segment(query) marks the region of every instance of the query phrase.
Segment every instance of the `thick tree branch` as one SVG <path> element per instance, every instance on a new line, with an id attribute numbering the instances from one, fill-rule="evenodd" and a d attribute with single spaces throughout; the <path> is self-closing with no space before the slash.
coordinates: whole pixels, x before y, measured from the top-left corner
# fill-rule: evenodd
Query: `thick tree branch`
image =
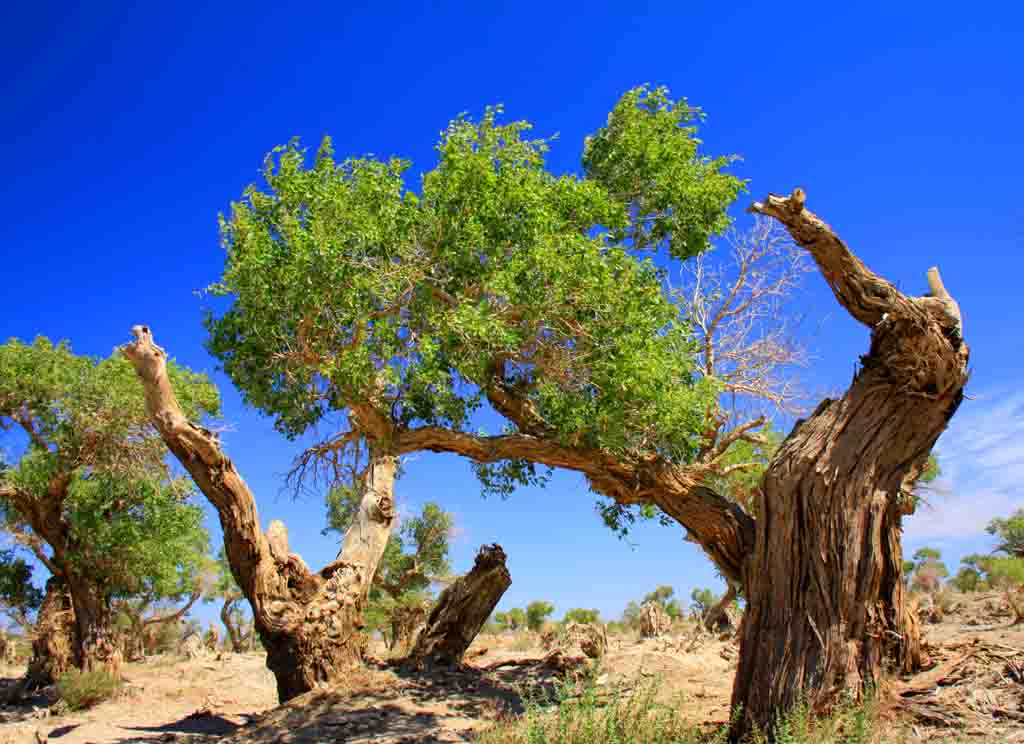
<path id="1" fill-rule="evenodd" d="M 764 202 L 755 202 L 748 211 L 773 217 L 785 226 L 794 240 L 811 254 L 838 301 L 855 319 L 872 328 L 878 325 L 886 314 L 908 315 L 913 313 L 913 301 L 885 279 L 871 271 L 846 245 L 825 222 L 804 207 L 806 197 L 802 189 L 797 188 L 787 197 L 770 194 Z"/>
<path id="2" fill-rule="evenodd" d="M 175 611 L 162 615 L 155 616 L 144 620 L 140 623 L 144 626 L 153 625 L 177 621 L 185 615 L 202 595 L 201 589 L 197 586 L 192 592 L 188 600 L 185 605 Z"/>
<path id="3" fill-rule="evenodd" d="M 235 578 L 252 604 L 254 613 L 262 625 L 272 632 L 282 632 L 302 621 L 297 608 L 293 603 L 287 581 L 278 569 L 266 538 L 260 529 L 255 501 L 250 490 L 220 446 L 216 434 L 189 421 L 182 412 L 170 383 L 166 367 L 166 352 L 154 343 L 148 326 L 136 326 L 131 329 L 137 340 L 122 347 L 122 352 L 133 365 L 142 383 L 148 412 L 153 423 L 170 449 L 218 511 L 225 538 L 225 546 Z"/>
<path id="4" fill-rule="evenodd" d="M 584 475 L 594 490 L 621 504 L 654 504 L 685 526 L 692 537 L 701 545 L 724 574 L 736 582 L 743 582 L 743 567 L 755 540 L 753 519 L 738 506 L 701 484 L 712 472 L 704 465 L 678 466 L 653 456 L 631 460 L 617 457 L 605 451 L 561 446 L 551 441 L 522 434 L 494 436 L 477 436 L 436 427 L 423 427 L 400 432 L 395 439 L 397 455 L 422 450 L 456 453 L 479 463 L 490 463 L 511 459 L 522 459 L 542 465 L 576 471 Z"/>
<path id="5" fill-rule="evenodd" d="M 357 612 L 361 607 L 394 522 L 393 485 L 396 461 L 391 454 L 371 453 L 370 462 L 363 477 L 363 497 L 352 525 L 347 531 L 337 560 L 318 574 L 311 573 L 299 556 L 288 552 L 287 533 L 282 522 L 272 522 L 267 534 L 261 533 L 255 499 L 212 432 L 189 421 L 182 412 L 168 378 L 165 351 L 155 344 L 148 326 L 135 326 L 132 331 L 137 340 L 121 348 L 142 381 L 149 417 L 171 451 L 191 475 L 203 493 L 217 509 L 225 538 L 225 552 L 235 579 L 251 605 L 257 625 L 270 634 L 296 635 L 307 621 L 306 608 L 328 584 L 333 592 L 345 586 L 345 596 L 353 599 Z M 361 424 L 364 416 L 379 424 L 373 406 L 366 405 L 352 412 Z M 279 691 L 284 697 L 293 693 L 290 680 L 284 688 L 279 675 Z"/>

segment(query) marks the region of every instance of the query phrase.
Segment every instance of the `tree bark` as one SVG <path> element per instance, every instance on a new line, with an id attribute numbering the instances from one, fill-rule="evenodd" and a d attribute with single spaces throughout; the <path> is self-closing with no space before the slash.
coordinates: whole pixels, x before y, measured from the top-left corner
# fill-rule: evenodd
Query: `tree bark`
<path id="1" fill-rule="evenodd" d="M 109 596 L 87 579 L 71 571 L 67 571 L 66 579 L 74 612 L 75 642 L 74 651 L 76 665 L 84 672 L 104 670 L 115 676 L 119 676 L 123 658 L 114 628 L 113 613 Z"/>
<path id="2" fill-rule="evenodd" d="M 11 697 L 15 698 L 39 688 L 55 684 L 59 677 L 74 666 L 74 621 L 70 597 L 62 580 L 52 576 L 46 583 L 44 598 L 39 610 L 32 638 L 32 656 L 25 676 Z"/>
<path id="3" fill-rule="evenodd" d="M 150 418 L 171 451 L 217 510 L 224 534 L 225 552 L 235 579 L 252 608 L 255 625 L 267 653 L 267 665 L 276 677 L 279 697 L 282 702 L 335 679 L 344 671 L 361 662 L 364 646 L 362 612 L 376 568 L 381 558 L 395 520 L 393 485 L 397 460 L 393 451 L 371 448 L 369 463 L 362 478 L 362 501 L 336 560 L 314 575 L 298 555 L 288 552 L 287 531 L 281 522 L 272 522 L 265 535 L 260 529 L 258 513 L 252 493 L 222 449 L 215 434 L 188 421 L 182 413 L 167 376 L 165 352 L 154 343 L 148 327 L 138 326 L 132 328 L 136 341 L 121 348 L 132 363 L 142 383 Z"/>
<path id="4" fill-rule="evenodd" d="M 444 589 L 434 606 L 408 658 L 410 662 L 418 666 L 426 664 L 451 666 L 460 664 L 464 654 L 489 617 L 511 583 L 511 578 L 505 564 L 506 556 L 501 547 L 495 544 L 480 548 L 472 570 Z"/>
<path id="5" fill-rule="evenodd" d="M 901 518 L 914 510 L 910 490 L 935 442 L 962 401 L 969 353 L 963 341 L 959 309 L 944 288 L 935 268 L 928 273 L 933 296 L 909 298 L 866 268 L 824 222 L 805 209 L 802 191 L 786 198 L 771 196 L 752 210 L 778 219 L 813 257 L 840 304 L 871 329 L 871 347 L 843 398 L 823 401 L 809 419 L 798 422 L 769 465 L 758 498 L 756 542 L 744 575 L 748 605 L 741 632 L 740 660 L 732 698 L 732 708 L 742 710 L 732 732 L 736 739 L 754 730 L 771 731 L 777 719 L 801 699 L 820 711 L 829 708 L 843 691 L 857 695 L 879 682 L 883 661 L 889 658 L 904 670 L 913 667 L 921 653 L 915 625 L 908 615 L 901 572 Z"/>

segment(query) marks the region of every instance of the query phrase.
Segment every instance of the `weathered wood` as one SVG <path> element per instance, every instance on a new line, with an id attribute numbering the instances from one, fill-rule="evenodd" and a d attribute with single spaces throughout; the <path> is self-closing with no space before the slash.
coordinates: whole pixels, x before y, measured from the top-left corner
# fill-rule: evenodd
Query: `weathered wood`
<path id="1" fill-rule="evenodd" d="M 959 310 L 933 270 L 929 275 L 933 296 L 910 298 L 867 268 L 823 221 L 805 209 L 802 191 L 787 198 L 771 196 L 752 210 L 779 219 L 797 243 L 809 251 L 839 302 L 853 317 L 871 328 L 871 344 L 848 391 L 839 400 L 825 400 L 807 420 L 798 423 L 771 460 L 757 498 L 756 542 L 745 572 L 746 615 L 742 624 L 740 658 L 732 699 L 732 709 L 742 711 L 732 733 L 738 738 L 756 728 L 770 732 L 777 717 L 802 700 L 819 709 L 835 703 L 841 693 L 856 695 L 879 682 L 884 660 L 904 669 L 913 668 L 920 655 L 919 639 L 905 604 L 900 537 L 902 517 L 914 510 L 911 489 L 933 446 L 962 401 L 969 351 L 963 342 Z"/>
<path id="2" fill-rule="evenodd" d="M 461 663 L 465 652 L 487 620 L 511 583 L 511 578 L 505 564 L 506 556 L 499 544 L 480 547 L 472 570 L 444 589 L 433 608 L 408 658 L 414 665 L 456 665 Z"/>
<path id="3" fill-rule="evenodd" d="M 395 520 L 393 488 L 397 459 L 392 451 L 370 448 L 369 462 L 358 484 L 363 496 L 337 559 L 318 573 L 311 572 L 299 556 L 288 551 L 287 531 L 281 522 L 272 523 L 266 534 L 261 531 L 255 499 L 213 432 L 190 422 L 183 414 L 168 378 L 165 351 L 154 343 L 149 327 L 137 326 L 131 329 L 137 340 L 122 347 L 122 352 L 132 363 L 143 386 L 148 414 L 166 444 L 218 512 L 224 536 L 224 549 L 233 575 L 252 608 L 255 628 L 267 652 L 267 665 L 276 677 L 279 698 L 282 702 L 329 682 L 361 662 L 365 645 L 362 614 L 369 589 Z"/>

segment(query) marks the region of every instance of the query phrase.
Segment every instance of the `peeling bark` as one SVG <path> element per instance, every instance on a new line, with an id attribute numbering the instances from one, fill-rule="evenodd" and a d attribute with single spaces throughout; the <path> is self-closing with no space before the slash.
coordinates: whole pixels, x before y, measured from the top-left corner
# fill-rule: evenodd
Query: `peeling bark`
<path id="1" fill-rule="evenodd" d="M 755 547 L 745 572 L 746 616 L 742 624 L 740 659 L 731 705 L 743 711 L 732 732 L 738 738 L 754 729 L 770 730 L 776 718 L 802 699 L 820 711 L 835 703 L 841 691 L 858 694 L 879 681 L 884 659 L 908 671 L 921 656 L 917 627 L 907 610 L 901 571 L 901 518 L 914 510 L 910 489 L 935 443 L 962 401 L 969 351 L 963 342 L 959 308 L 943 287 L 936 269 L 929 270 L 932 297 L 908 297 L 864 266 L 824 222 L 805 209 L 802 190 L 789 197 L 772 196 L 751 209 L 781 221 L 797 243 L 809 251 L 840 304 L 871 329 L 871 347 L 843 398 L 823 401 L 809 419 L 798 422 L 769 465 L 758 497 Z"/>
<path id="2" fill-rule="evenodd" d="M 506 556 L 501 547 L 496 544 L 480 548 L 472 570 L 443 590 L 424 626 L 408 659 L 415 665 L 440 665 L 451 666 L 460 664 L 464 654 L 491 614 L 512 581 L 505 564 Z"/>
<path id="3" fill-rule="evenodd" d="M 318 573 L 312 573 L 298 555 L 289 552 L 285 527 L 279 522 L 272 523 L 266 535 L 260 529 L 255 499 L 212 431 L 190 423 L 182 413 L 167 376 L 165 352 L 154 343 L 148 327 L 138 326 L 132 328 L 136 341 L 121 348 L 142 382 L 149 416 L 166 444 L 218 512 L 224 534 L 225 552 L 234 577 L 252 608 L 255 627 L 267 652 L 267 666 L 275 675 L 281 702 L 334 680 L 340 673 L 361 662 L 364 646 L 362 612 L 370 586 L 395 520 L 393 485 L 397 460 L 393 451 L 371 449 L 370 461 L 362 480 L 363 499 L 337 559 Z"/>

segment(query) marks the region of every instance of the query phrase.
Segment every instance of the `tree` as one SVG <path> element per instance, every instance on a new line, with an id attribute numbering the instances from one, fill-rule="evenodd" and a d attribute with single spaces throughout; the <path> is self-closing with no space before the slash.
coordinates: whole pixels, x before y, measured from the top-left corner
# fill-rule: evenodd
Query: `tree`
<path id="1" fill-rule="evenodd" d="M 1014 625 L 1024 623 L 1024 558 L 1015 556 L 993 558 L 987 562 L 986 567 L 993 585 L 1002 587 L 1010 607 L 1014 614 Z"/>
<path id="2" fill-rule="evenodd" d="M 682 612 L 678 600 L 673 599 L 674 589 L 670 586 L 659 586 L 652 592 L 644 596 L 641 604 L 645 604 L 651 602 L 658 604 L 673 619 L 681 616 Z"/>
<path id="3" fill-rule="evenodd" d="M 454 522 L 453 516 L 434 502 L 427 502 L 418 514 L 411 515 L 401 520 L 399 531 L 391 533 L 373 579 L 365 612 L 368 629 L 382 629 L 391 625 L 389 644 L 392 649 L 407 642 L 417 623 L 401 622 L 412 613 L 426 617 L 427 591 L 434 582 L 450 579 L 449 542 Z M 348 485 L 336 485 L 327 494 L 327 526 L 323 533 L 345 533 L 351 525 L 358 506 L 357 491 Z"/>
<path id="4" fill-rule="evenodd" d="M 120 653 L 113 637 L 112 601 L 115 597 L 164 590 L 166 584 L 175 582 L 205 539 L 201 509 L 187 502 L 192 490 L 186 479 L 173 477 L 165 461 L 166 450 L 148 419 L 142 395 L 131 368 L 119 355 L 103 360 L 73 354 L 69 346 L 39 338 L 29 345 L 13 339 L 0 347 L 0 428 L 21 432 L 22 456 L 0 473 L 0 507 L 5 528 L 33 553 L 69 590 L 74 618 L 74 662 L 83 669 L 102 667 L 116 670 Z M 190 421 L 218 409 L 217 391 L 206 379 L 172 363 L 167 368 L 181 394 L 183 409 Z"/>
<path id="5" fill-rule="evenodd" d="M 841 305 L 872 332 L 872 343 L 849 389 L 839 400 L 825 400 L 777 446 L 748 509 L 714 489 L 725 456 L 735 441 L 758 441 L 759 418 L 724 427 L 720 396 L 728 382 L 703 373 L 692 318 L 673 298 L 651 256 L 682 262 L 702 252 L 730 224 L 727 210 L 744 184 L 725 170 L 733 158 L 707 156 L 697 148 L 698 111 L 657 88 L 628 91 L 585 147 L 581 175 L 556 177 L 544 167 L 545 140 L 524 140 L 525 123 L 499 124 L 497 109 L 475 122 L 460 117 L 441 135 L 438 166 L 424 176 L 418 194 L 405 188 L 402 161 L 349 160 L 338 165 L 326 140 L 310 164 L 297 142 L 280 149 L 267 160 L 264 191 L 252 186 L 223 222 L 228 264 L 213 292 L 230 297 L 230 309 L 207 320 L 211 349 L 248 401 L 273 417 L 282 432 L 297 437 L 319 422 L 342 420 L 345 426 L 299 457 L 296 479 L 333 474 L 356 463 L 374 468 L 402 455 L 425 450 L 456 453 L 474 462 L 486 490 L 499 493 L 542 480 L 545 467 L 580 471 L 606 501 L 605 520 L 615 523 L 637 509 L 656 510 L 683 526 L 747 600 L 733 705 L 743 711 L 733 734 L 771 728 L 774 718 L 802 698 L 817 708 L 876 682 L 885 658 L 910 669 L 919 651 L 901 577 L 900 520 L 915 507 L 911 487 L 926 466 L 930 449 L 961 401 L 968 357 L 957 308 L 935 271 L 928 272 L 932 296 L 912 298 L 869 270 L 825 223 L 806 208 L 803 191 L 753 204 L 752 211 L 777 221 L 814 261 Z M 251 495 L 231 468 L 213 440 L 194 428 L 163 426 L 165 437 L 224 517 L 226 535 L 255 516 Z M 161 355 L 146 328 L 126 351 L 136 361 L 157 421 L 173 418 L 171 390 L 160 375 Z M 263 551 L 254 527 L 228 556 L 239 579 Z M 506 420 L 500 432 L 471 430 L 474 412 L 486 404 Z M 331 671 L 359 657 L 353 650 L 320 666 Z M 265 601 L 253 582 L 239 580 L 254 605 Z M 274 607 L 304 607 L 282 588 Z M 381 551 L 391 520 L 378 520 Z M 308 627 L 301 632 L 305 643 L 323 630 Z"/>
<path id="6" fill-rule="evenodd" d="M 38 611 L 45 593 L 32 583 L 33 566 L 17 555 L 14 549 L 0 550 L 0 606 L 12 621 L 24 632 L 31 628 L 33 612 Z"/>
<path id="7" fill-rule="evenodd" d="M 600 612 L 596 609 L 573 608 L 566 612 L 563 619 L 564 624 L 572 623 L 593 624 L 600 622 Z"/>
<path id="8" fill-rule="evenodd" d="M 720 598 L 710 588 L 695 588 L 691 594 L 691 611 L 698 617 L 703 620 L 712 609 L 719 601 Z"/>
<path id="9" fill-rule="evenodd" d="M 251 645 L 251 632 L 247 632 L 245 613 L 238 603 L 243 599 L 243 595 L 232 573 L 223 548 L 220 548 L 210 567 L 212 576 L 205 589 L 203 598 L 205 602 L 221 601 L 220 617 L 227 635 L 227 640 L 233 652 L 241 653 Z"/>
<path id="10" fill-rule="evenodd" d="M 949 576 L 949 571 L 941 559 L 941 551 L 935 548 L 923 547 L 916 551 L 913 556 L 913 579 L 910 585 L 912 589 L 929 593 L 934 593 L 940 589 L 942 580 Z"/>
<path id="11" fill-rule="evenodd" d="M 993 552 L 1002 552 L 1018 558 L 1024 558 L 1024 509 L 1018 509 L 1010 517 L 993 519 L 986 528 L 987 532 L 998 537 L 1000 542 Z"/>
<path id="12" fill-rule="evenodd" d="M 530 603 L 526 609 L 526 624 L 529 629 L 535 632 L 540 631 L 548 617 L 554 613 L 555 607 L 552 603 L 541 600 L 537 600 Z"/>

